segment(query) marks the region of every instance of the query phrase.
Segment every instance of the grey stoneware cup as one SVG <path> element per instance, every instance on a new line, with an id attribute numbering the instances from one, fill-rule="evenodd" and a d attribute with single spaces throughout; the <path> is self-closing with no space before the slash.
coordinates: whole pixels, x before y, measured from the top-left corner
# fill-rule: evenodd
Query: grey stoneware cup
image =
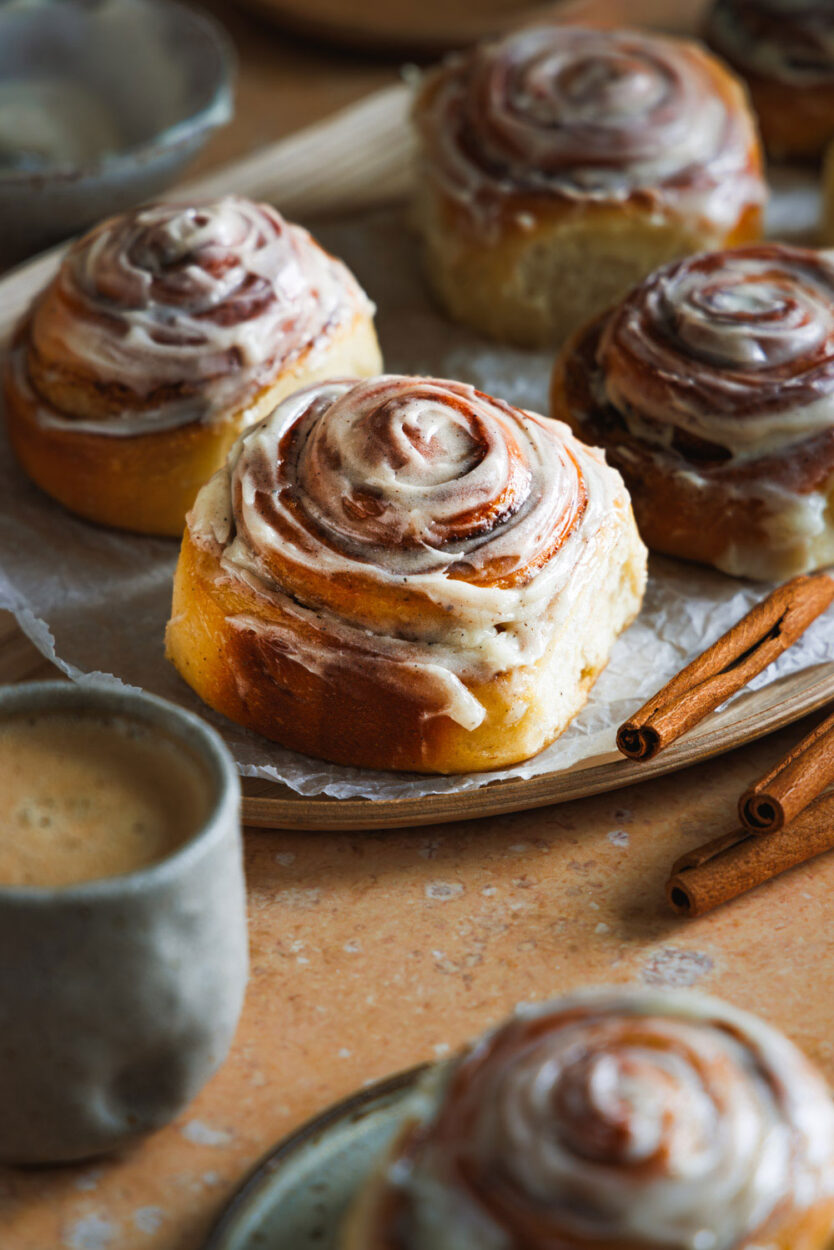
<path id="1" fill-rule="evenodd" d="M 226 1057 L 238 1021 L 247 980 L 248 955 L 240 814 L 240 782 L 229 752 L 216 732 L 197 717 L 161 699 L 133 691 L 49 682 L 0 688 L 0 719 L 25 712 L 82 710 L 129 717 L 158 728 L 203 763 L 213 792 L 209 814 L 201 830 L 165 859 L 134 872 L 57 889 L 0 886 L 0 1160 L 10 1163 L 54 1163 L 98 1155 L 169 1122 L 196 1094 Z"/>

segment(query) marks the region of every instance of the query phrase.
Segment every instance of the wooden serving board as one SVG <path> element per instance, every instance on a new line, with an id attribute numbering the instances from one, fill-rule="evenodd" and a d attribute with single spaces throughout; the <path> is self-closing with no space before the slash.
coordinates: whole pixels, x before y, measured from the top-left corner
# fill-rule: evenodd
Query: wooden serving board
<path id="1" fill-rule="evenodd" d="M 242 7 L 250 9 L 282 26 L 303 34 L 348 46 L 407 55 L 426 56 L 495 35 L 524 23 L 554 20 L 613 25 L 661 25 L 666 29 L 692 30 L 707 0 L 574 0 L 396 0 L 353 0 L 347 5 L 344 0 L 236 0 Z"/>
<path id="2" fill-rule="evenodd" d="M 352 830 L 424 825 L 470 819 L 543 806 L 610 790 L 688 766 L 753 740 L 794 721 L 834 699 L 834 660 L 786 677 L 758 691 L 747 693 L 648 764 L 632 764 L 614 753 L 584 761 L 569 770 L 541 775 L 531 779 L 495 782 L 470 791 L 416 798 L 385 800 L 303 797 L 282 786 L 255 780 L 245 782 L 244 818 L 249 825 L 304 830 Z M 289 216 L 303 219 L 348 213 L 402 199 L 408 190 L 413 145 L 407 123 L 408 89 L 399 85 L 380 92 L 320 123 L 182 189 L 183 197 L 233 192 L 274 202 Z M 0 281 L 0 350 L 24 308 L 53 272 L 61 253 L 60 247 L 12 271 Z M 0 681 L 9 682 L 55 674 L 53 669 L 18 630 L 12 618 L 0 615 Z"/>

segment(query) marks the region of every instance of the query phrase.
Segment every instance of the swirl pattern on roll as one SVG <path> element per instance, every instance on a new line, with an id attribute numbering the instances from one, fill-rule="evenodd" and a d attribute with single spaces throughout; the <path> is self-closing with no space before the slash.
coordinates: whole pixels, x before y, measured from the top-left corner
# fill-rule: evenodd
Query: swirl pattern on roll
<path id="1" fill-rule="evenodd" d="M 572 1245 L 653 1246 L 671 1250 L 724 1250 L 750 1244 L 792 1208 L 803 1209 L 834 1194 L 834 1106 L 820 1076 L 791 1043 L 762 1023 L 719 1002 L 690 994 L 623 991 L 594 991 L 520 1013 L 455 1064 L 443 1082 L 435 1110 L 413 1132 L 388 1176 L 401 1201 L 390 1206 L 410 1232 L 396 1244 L 406 1250 L 446 1250 L 474 1243 L 495 1250 L 559 1250 Z M 467 1242 L 461 1229 L 478 1229 L 480 1238 Z"/>
<path id="2" fill-rule="evenodd" d="M 711 43 L 734 64 L 749 72 L 799 86 L 834 83 L 834 10 L 828 0 L 716 0 L 708 19 L 707 32 Z"/>
<path id="3" fill-rule="evenodd" d="M 190 205 L 160 204 L 109 219 L 78 241 L 68 252 L 55 279 L 34 308 L 28 331 L 29 348 L 46 368 L 51 360 L 127 397 L 122 410 L 111 419 L 86 420 L 65 416 L 73 426 L 113 434 L 128 434 L 174 427 L 195 420 L 208 421 L 245 406 L 281 369 L 322 342 L 327 333 L 371 306 L 346 267 L 323 251 L 304 229 L 286 222 L 273 208 L 232 195 L 215 201 Z M 60 420 L 63 415 L 45 406 L 44 419 Z"/>
<path id="4" fill-rule="evenodd" d="M 741 90 L 696 44 L 630 31 L 606 31 L 556 25 L 525 30 L 450 61 L 429 79 L 418 102 L 417 118 L 430 159 L 425 175 L 436 178 L 455 200 L 487 218 L 516 201 L 522 208 L 542 197 L 579 201 L 621 201 L 637 194 L 655 205 L 687 207 L 721 228 L 734 225 L 743 204 L 762 202 L 758 170 L 750 164 L 755 141 Z"/>
<path id="5" fill-rule="evenodd" d="M 241 443 L 231 476 L 237 532 L 269 564 L 286 565 L 289 550 L 304 565 L 334 560 L 375 579 L 445 573 L 453 580 L 509 586 L 526 581 L 557 552 L 582 517 L 587 501 L 581 469 L 567 444 L 552 436 L 547 424 L 461 383 L 389 376 L 355 384 L 349 381 L 316 387 L 284 407 L 282 418 Z"/>
<path id="6" fill-rule="evenodd" d="M 705 459 L 759 459 L 834 430 L 834 254 L 775 244 L 695 256 L 661 269 L 639 286 L 607 319 L 596 353 L 600 371 L 598 402 L 612 405 L 635 437 L 659 447 L 674 446 Z"/>
<path id="7" fill-rule="evenodd" d="M 582 587 L 589 558 L 588 534 L 596 534 L 624 491 L 617 476 L 561 424 L 522 411 L 458 382 L 384 375 L 372 380 L 324 382 L 296 393 L 237 441 L 227 465 L 200 494 L 189 525 L 195 541 L 221 546 L 223 567 L 267 597 L 279 598 L 283 613 L 322 612 L 357 664 L 382 656 L 443 686 L 447 713 L 472 728 L 483 718 L 483 709 L 459 684 L 463 678 L 479 679 L 540 657 L 548 639 L 540 624 L 558 595 L 565 615 Z"/>

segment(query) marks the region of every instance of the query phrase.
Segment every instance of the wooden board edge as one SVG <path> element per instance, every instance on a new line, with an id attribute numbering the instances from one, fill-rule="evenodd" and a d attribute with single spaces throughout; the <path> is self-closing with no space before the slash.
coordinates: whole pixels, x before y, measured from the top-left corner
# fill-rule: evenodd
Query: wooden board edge
<path id="1" fill-rule="evenodd" d="M 714 717 L 649 762 L 637 763 L 623 759 L 534 777 L 490 783 L 476 790 L 392 800 L 291 797 L 243 797 L 244 824 L 254 827 L 319 832 L 374 830 L 453 823 L 547 806 L 623 788 L 697 764 L 758 739 L 809 714 L 834 699 L 834 662 L 829 662 L 816 682 L 808 686 L 809 669 L 801 670 L 775 684 L 750 693 L 741 706 L 736 705 Z"/>
<path id="2" fill-rule="evenodd" d="M 407 195 L 411 180 L 413 141 L 406 123 L 411 92 L 406 83 L 397 83 L 362 97 L 359 101 L 258 151 L 165 192 L 158 199 L 207 198 L 238 192 L 250 198 L 270 201 L 290 218 L 345 214 L 399 201 Z M 31 299 L 52 276 L 70 243 L 64 242 L 25 261 L 0 276 L 3 303 L 0 312 L 0 344 L 4 344 Z"/>

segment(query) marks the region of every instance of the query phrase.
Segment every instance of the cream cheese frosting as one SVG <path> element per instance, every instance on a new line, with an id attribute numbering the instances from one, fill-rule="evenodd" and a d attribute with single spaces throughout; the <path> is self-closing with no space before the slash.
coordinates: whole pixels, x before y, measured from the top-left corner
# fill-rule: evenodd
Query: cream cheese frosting
<path id="1" fill-rule="evenodd" d="M 556 630 L 564 628 L 594 566 L 617 537 L 610 519 L 630 507 L 620 476 L 574 437 L 566 426 L 510 407 L 463 384 L 434 379 L 385 376 L 373 380 L 327 382 L 299 391 L 238 440 L 226 465 L 201 492 L 188 522 L 193 541 L 219 552 L 223 574 L 241 579 L 306 629 L 283 630 L 282 645 L 304 649 L 303 664 L 315 668 L 317 629 L 339 637 L 353 664 L 384 670 L 395 683 L 399 672 L 411 687 L 419 676 L 427 715 L 444 713 L 469 729 L 482 722 L 485 710 L 465 685 L 540 658 Z M 328 585 L 355 586 L 349 618 L 328 595 Z M 404 593 L 418 609 L 402 615 L 397 598 Z M 281 634 L 281 626 L 261 623 L 259 628 Z M 240 627 L 256 627 L 250 617 Z"/>
<path id="2" fill-rule="evenodd" d="M 834 253 L 771 244 L 693 257 L 660 269 L 637 288 L 609 318 L 597 351 L 602 390 L 598 398 L 613 405 L 636 438 L 668 448 L 677 429 L 723 449 L 735 462 L 754 460 L 785 451 L 810 438 L 834 430 Z"/>
<path id="3" fill-rule="evenodd" d="M 719 230 L 731 229 L 744 205 L 763 202 L 763 185 L 749 155 L 756 142 L 741 89 L 694 43 L 636 32 L 587 29 L 556 24 L 524 30 L 455 58 L 429 78 L 418 100 L 417 121 L 429 156 L 422 171 L 486 228 L 506 204 L 521 196 L 528 210 L 536 198 L 619 203 L 638 193 L 662 212 L 693 213 Z"/>
<path id="4" fill-rule="evenodd" d="M 657 992 L 624 988 L 590 991 L 517 1012 L 514 1018 L 427 1080 L 424 1108 L 386 1172 L 386 1186 L 396 1201 L 402 1250 L 546 1250 L 575 1243 L 661 1247 L 665 1250 L 729 1250 L 743 1246 L 769 1247 L 779 1221 L 834 1196 L 834 1105 L 820 1075 L 785 1037 L 759 1020 L 722 1002 L 687 992 Z"/>
<path id="5" fill-rule="evenodd" d="M 107 220 L 71 247 L 54 281 L 31 312 L 26 339 L 19 340 L 12 355 L 16 381 L 32 398 L 40 424 L 121 437 L 169 429 L 195 421 L 213 421 L 246 408 L 279 371 L 304 355 L 325 348 L 332 332 L 374 309 L 346 267 L 319 247 L 305 229 L 287 222 L 274 209 L 233 195 L 213 201 L 190 205 L 160 204 Z M 126 395 L 123 409 L 111 415 L 88 418 L 58 410 L 41 394 L 35 395 L 27 374 L 27 352 L 33 352 L 48 373 L 49 363 Z"/>

